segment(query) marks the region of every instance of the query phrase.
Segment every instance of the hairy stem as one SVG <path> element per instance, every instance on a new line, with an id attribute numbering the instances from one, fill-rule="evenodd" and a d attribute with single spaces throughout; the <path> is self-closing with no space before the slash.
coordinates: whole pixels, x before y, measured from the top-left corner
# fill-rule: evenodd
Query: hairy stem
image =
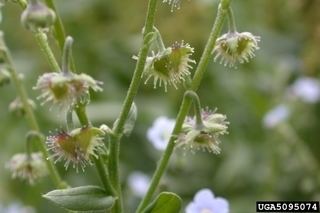
<path id="1" fill-rule="evenodd" d="M 54 0 L 45 0 L 46 5 L 54 11 L 56 15 L 57 19 L 54 24 L 54 35 L 58 43 L 60 50 L 62 51 L 64 46 L 66 35 L 62 20 L 57 10 L 55 5 Z M 71 55 L 70 58 L 70 66 L 71 70 L 75 72 L 76 71 L 76 67 L 74 62 L 73 55 Z"/>
<path id="2" fill-rule="evenodd" d="M 13 64 L 9 50 L 5 47 L 4 54 L 5 61 L 8 65 L 11 73 L 11 76 L 17 90 L 18 95 L 20 98 L 23 104 L 24 108 L 26 112 L 26 118 L 29 124 L 31 129 L 36 132 L 40 132 L 40 129 L 34 113 L 32 107 L 28 101 L 28 95 L 24 86 Z M 37 145 L 39 149 L 42 153 L 49 171 L 50 175 L 50 176 L 55 184 L 58 188 L 64 188 L 68 185 L 63 181 L 62 180 L 55 166 L 52 161 L 49 157 L 49 154 L 44 143 L 44 141 L 42 138 Z"/>
<path id="3" fill-rule="evenodd" d="M 178 113 L 175 126 L 170 138 L 167 146 L 165 150 L 153 176 L 147 193 L 141 202 L 137 210 L 137 213 L 141 213 L 145 208 L 151 200 L 154 193 L 160 181 L 160 180 L 166 169 L 169 161 L 174 149 L 176 137 L 180 133 L 185 118 L 190 108 L 192 101 L 188 98 L 184 98 Z M 193 79 L 191 83 L 191 89 L 195 92 L 199 87 L 202 79 L 212 54 L 212 51 L 215 45 L 216 40 L 219 35 L 222 28 L 227 11 L 229 7 L 229 0 L 221 0 L 218 10 L 217 16 L 208 40 L 201 58 L 194 75 Z"/>
<path id="4" fill-rule="evenodd" d="M 231 7 L 228 7 L 228 15 L 229 27 L 229 31 L 232 32 L 237 32 L 235 19 L 234 16 L 233 11 Z"/>
<path id="5" fill-rule="evenodd" d="M 201 105 L 199 97 L 194 91 L 193 91 L 190 90 L 186 91 L 184 95 L 192 100 L 192 101 L 194 105 L 196 119 L 196 123 L 198 128 L 202 128 L 203 126 L 203 122 L 201 112 Z"/>
<path id="6" fill-rule="evenodd" d="M 57 62 L 53 53 L 48 43 L 47 37 L 46 34 L 40 31 L 34 33 L 34 35 L 39 46 L 42 52 L 45 56 L 53 72 L 59 72 L 60 70 L 60 68 L 58 62 Z"/>
<path id="7" fill-rule="evenodd" d="M 156 7 L 158 0 L 149 0 L 146 18 L 143 35 L 143 42 L 142 46 L 140 50 L 138 60 L 134 72 L 132 80 L 130 85 L 119 116 L 118 121 L 115 125 L 113 129 L 114 135 L 110 139 L 110 144 L 109 169 L 111 181 L 114 187 L 117 192 L 118 198 L 112 212 L 123 213 L 123 208 L 121 191 L 121 187 L 119 171 L 119 161 L 120 145 L 120 141 L 122 133 L 126 120 L 128 117 L 134 98 L 136 95 L 140 85 L 142 75 L 146 61 L 147 56 L 150 46 L 150 42 L 153 36 L 153 28 L 155 17 Z"/>

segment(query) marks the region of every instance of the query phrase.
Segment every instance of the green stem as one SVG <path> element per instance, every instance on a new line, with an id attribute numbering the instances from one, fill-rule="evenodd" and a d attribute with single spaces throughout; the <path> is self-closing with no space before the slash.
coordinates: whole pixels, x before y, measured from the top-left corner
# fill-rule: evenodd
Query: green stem
<path id="1" fill-rule="evenodd" d="M 194 106 L 196 119 L 196 123 L 198 128 L 202 128 L 203 126 L 203 122 L 201 112 L 201 105 L 199 97 L 194 91 L 189 90 L 185 92 L 185 96 L 192 99 Z"/>
<path id="2" fill-rule="evenodd" d="M 105 166 L 105 164 L 102 158 L 100 156 L 97 160 L 97 158 L 94 158 L 94 161 L 99 175 L 102 183 L 105 189 L 108 194 L 116 195 L 115 189 L 114 189 L 110 183 L 110 179 L 109 174 Z"/>
<path id="3" fill-rule="evenodd" d="M 86 106 L 84 104 L 78 103 L 75 107 L 74 109 L 76 113 L 79 120 L 80 124 L 84 127 L 90 126 L 90 122 L 87 116 L 86 111 Z"/>
<path id="4" fill-rule="evenodd" d="M 175 126 L 170 138 L 167 146 L 153 176 L 147 193 L 141 202 L 137 210 L 138 213 L 142 212 L 151 200 L 154 193 L 167 166 L 174 149 L 176 137 L 180 133 L 185 118 L 190 108 L 191 104 L 191 99 L 184 98 L 178 113 Z M 221 0 L 218 10 L 217 16 L 208 40 L 206 46 L 202 55 L 191 84 L 191 88 L 194 92 L 199 88 L 201 81 L 206 70 L 208 64 L 211 57 L 212 51 L 215 45 L 216 40 L 219 35 L 222 28 L 223 24 L 227 11 L 229 7 L 229 0 Z"/>
<path id="5" fill-rule="evenodd" d="M 111 193 L 112 195 L 117 196 L 117 194 L 111 183 L 108 171 L 105 167 L 104 162 L 101 156 L 99 154 L 98 158 L 94 158 L 95 165 L 97 169 L 99 176 L 104 187 L 107 193 Z M 79 104 L 75 109 L 77 116 L 79 119 L 81 125 L 84 126 L 89 126 L 91 125 L 86 113 L 86 107 L 84 104 L 80 104 L 79 102 Z"/>
<path id="6" fill-rule="evenodd" d="M 112 210 L 112 212 L 116 213 L 120 213 L 123 212 L 123 205 L 121 187 L 120 179 L 119 166 L 120 142 L 120 136 L 118 136 L 114 134 L 110 135 L 110 143 L 109 147 L 110 151 L 109 155 L 108 168 L 110 175 L 110 180 L 112 185 L 115 190 L 117 198 L 118 198 Z"/>
<path id="7" fill-rule="evenodd" d="M 227 14 L 228 14 L 229 28 L 229 32 L 237 32 L 235 19 L 234 16 L 233 11 L 231 7 L 228 7 Z"/>
<path id="8" fill-rule="evenodd" d="M 17 90 L 17 92 L 23 104 L 24 108 L 26 112 L 26 118 L 30 126 L 33 131 L 40 132 L 40 129 L 34 114 L 32 107 L 28 101 L 28 95 L 23 85 L 19 76 L 14 67 L 9 50 L 5 47 L 4 56 L 5 60 L 9 67 L 11 74 L 11 76 Z M 49 171 L 51 177 L 53 181 L 58 188 L 65 188 L 66 186 L 65 182 L 63 182 L 57 170 L 52 161 L 49 157 L 49 154 L 45 146 L 44 141 L 45 140 L 39 140 L 38 147 L 39 149 L 42 153 Z"/>
<path id="9" fill-rule="evenodd" d="M 34 35 L 40 48 L 42 52 L 45 56 L 52 70 L 52 71 L 56 72 L 60 72 L 60 68 L 58 62 L 57 62 L 53 53 L 48 43 L 47 36 L 43 32 L 39 31 L 35 33 L 34 34 Z"/>
<path id="10" fill-rule="evenodd" d="M 66 118 L 67 130 L 69 131 L 73 129 L 74 128 L 73 119 L 73 111 L 72 109 L 68 109 L 66 113 Z"/>
<path id="11" fill-rule="evenodd" d="M 119 161 L 120 145 L 120 141 L 123 130 L 125 123 L 130 111 L 134 98 L 136 95 L 140 85 L 142 75 L 146 61 L 147 56 L 150 46 L 150 42 L 153 36 L 153 28 L 155 17 L 156 7 L 158 0 L 149 0 L 146 18 L 143 35 L 143 43 L 142 47 L 139 52 L 139 56 L 131 82 L 125 99 L 117 122 L 113 129 L 114 135 L 110 139 L 110 147 L 109 166 L 110 178 L 113 185 L 117 192 L 118 198 L 112 212 L 123 213 L 123 208 L 121 190 L 121 185 L 119 175 Z"/>
<path id="12" fill-rule="evenodd" d="M 69 36 L 68 36 L 65 41 L 65 44 L 63 49 L 62 60 L 62 72 L 66 74 L 69 73 L 69 63 L 72 56 L 72 50 L 73 38 Z"/>
<path id="13" fill-rule="evenodd" d="M 36 35 L 40 39 L 37 39 L 38 42 L 41 48 L 42 47 L 42 51 L 47 58 L 49 63 L 49 65 L 54 71 L 59 72 L 60 72 L 60 68 L 47 41 L 44 37 L 45 35 L 40 33 L 39 31 Z M 62 49 L 66 49 L 63 52 L 63 70 L 68 68 L 69 60 L 71 63 L 71 67 L 76 67 L 72 65 L 73 63 L 72 59 L 71 46 L 73 41 L 71 37 L 66 38 L 66 48 L 64 48 L 64 38 L 63 40 L 59 37 L 58 36 L 58 41 L 62 41 Z M 74 109 L 80 122 L 82 126 L 89 126 L 91 125 L 86 113 L 86 105 L 81 103 L 79 100 L 75 108 L 76 109 Z M 110 191 L 111 186 L 109 186 L 110 183 L 107 172 L 101 164 L 101 156 L 98 156 L 99 160 L 95 161 L 98 171 L 100 178 L 102 181 L 106 189 L 106 191 Z M 48 0 L 46 2 L 53 7 L 54 7 L 53 2 L 54 1 Z M 61 26 L 57 26 L 58 29 L 62 29 L 58 32 L 64 32 L 63 29 L 62 25 Z M 66 125 L 70 125 L 70 122 L 69 124 Z M 60 20 L 59 17 L 58 20 Z M 73 71 L 75 71 L 74 68 Z"/>
<path id="14" fill-rule="evenodd" d="M 157 48 L 158 47 L 161 53 L 163 51 L 166 49 L 162 39 L 162 37 L 159 31 L 156 27 L 153 27 L 154 31 L 156 35 Z"/>
<path id="15" fill-rule="evenodd" d="M 66 36 L 63 24 L 60 16 L 58 12 L 54 3 L 54 0 L 45 0 L 46 5 L 50 8 L 55 12 L 57 18 L 54 24 L 54 35 L 62 52 L 64 45 Z M 71 70 L 75 72 L 76 70 L 75 64 L 74 61 L 73 57 L 71 54 L 70 62 Z"/>

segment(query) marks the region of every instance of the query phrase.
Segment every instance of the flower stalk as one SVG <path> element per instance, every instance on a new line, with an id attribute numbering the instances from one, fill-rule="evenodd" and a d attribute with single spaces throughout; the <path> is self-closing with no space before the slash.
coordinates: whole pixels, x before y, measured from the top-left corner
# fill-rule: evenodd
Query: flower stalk
<path id="1" fill-rule="evenodd" d="M 199 97 L 194 91 L 189 90 L 187 91 L 186 91 L 184 95 L 189 98 L 192 99 L 194 106 L 195 111 L 196 121 L 197 128 L 201 129 L 203 125 L 203 122 L 201 112 L 201 105 Z"/>
<path id="2" fill-rule="evenodd" d="M 173 131 L 169 140 L 167 147 L 162 156 L 159 162 L 155 172 L 152 178 L 151 183 L 148 190 L 146 195 L 141 202 L 136 212 L 139 213 L 143 212 L 143 211 L 150 202 L 163 174 L 165 171 L 175 146 L 176 135 L 178 135 L 181 130 L 184 120 L 191 106 L 192 101 L 188 98 L 184 97 L 176 119 L 176 123 Z M 191 83 L 191 90 L 196 91 L 199 87 L 208 64 L 210 59 L 217 39 L 221 31 L 229 6 L 230 0 L 221 0 L 219 6 L 217 16 L 210 34 L 206 45 L 198 65 Z"/>
<path id="3" fill-rule="evenodd" d="M 150 47 L 153 34 L 153 29 L 155 17 L 156 7 L 158 0 L 149 0 L 146 18 L 143 35 L 143 43 L 141 48 L 139 52 L 138 58 L 132 80 L 131 82 L 119 116 L 116 124 L 113 128 L 114 135 L 110 136 L 110 153 L 108 166 L 110 174 L 111 181 L 114 187 L 117 192 L 118 198 L 112 212 L 117 212 L 121 213 L 123 208 L 121 192 L 121 185 L 119 175 L 119 163 L 120 145 L 120 141 L 125 123 L 128 116 L 135 97 L 139 88 L 141 81 L 141 77 L 144 70 L 145 65 L 148 52 Z"/>
<path id="4" fill-rule="evenodd" d="M 8 65 L 12 78 L 12 79 L 17 90 L 17 92 L 22 102 L 25 109 L 26 115 L 26 119 L 29 124 L 31 129 L 36 132 L 40 132 L 40 129 L 31 105 L 30 104 L 28 100 L 28 95 L 22 82 L 13 64 L 9 50 L 5 47 L 2 47 L 6 49 L 4 49 L 4 60 Z M 39 140 L 37 144 L 38 148 L 42 153 L 49 171 L 50 175 L 50 176 L 55 184 L 58 188 L 66 188 L 66 184 L 61 178 L 56 168 L 53 163 L 49 158 L 49 154 L 45 146 L 44 141 L 45 140 Z"/>
<path id="5" fill-rule="evenodd" d="M 34 35 L 38 44 L 48 63 L 53 70 L 51 71 L 58 72 L 61 70 L 59 65 L 56 60 L 54 55 L 49 45 L 46 34 L 39 30 L 34 34 Z"/>

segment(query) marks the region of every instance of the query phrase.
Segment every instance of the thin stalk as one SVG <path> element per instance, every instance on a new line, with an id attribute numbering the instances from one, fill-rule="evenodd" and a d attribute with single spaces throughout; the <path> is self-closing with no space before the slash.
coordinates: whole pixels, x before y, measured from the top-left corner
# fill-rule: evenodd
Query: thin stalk
<path id="1" fill-rule="evenodd" d="M 52 50 L 48 43 L 46 39 L 39 39 L 38 42 L 40 47 L 42 47 L 40 46 L 47 47 L 42 49 L 43 54 L 48 58 L 50 58 L 49 66 L 54 70 L 59 73 L 60 69 L 61 68 L 57 69 L 56 64 L 59 64 L 58 63 L 52 52 Z M 89 126 L 91 125 L 86 113 L 86 105 L 81 103 L 79 100 L 74 109 L 76 113 L 80 123 L 83 126 Z M 69 64 L 70 61 L 72 64 L 72 57 L 71 46 L 73 41 L 71 37 L 66 38 L 66 44 L 63 53 L 63 68 L 62 70 L 68 69 Z M 109 185 L 110 183 L 106 170 L 103 170 L 103 166 L 99 164 L 103 163 L 99 160 L 97 161 L 95 161 L 97 169 L 98 169 L 98 173 L 102 182 L 105 187 L 106 191 L 110 191 L 111 186 Z M 67 123 L 68 126 L 71 123 Z M 102 157 L 98 156 L 99 159 Z M 105 174 L 102 173 L 104 172 Z"/>
<path id="2" fill-rule="evenodd" d="M 185 118 L 189 110 L 192 103 L 190 99 L 184 97 L 176 119 L 176 123 L 170 138 L 167 146 L 165 150 L 153 176 L 148 190 L 145 196 L 141 202 L 136 212 L 141 213 L 146 207 L 149 204 L 162 176 L 165 171 L 169 161 L 174 149 L 176 137 L 180 133 Z M 208 40 L 201 58 L 194 75 L 191 85 L 191 89 L 196 92 L 199 87 L 201 82 L 212 54 L 212 51 L 215 45 L 216 40 L 219 35 L 222 28 L 227 11 L 230 1 L 228 0 L 221 0 L 219 6 L 217 16 Z"/>
<path id="3" fill-rule="evenodd" d="M 58 43 L 60 49 L 62 52 L 64 45 L 66 36 L 64 27 L 60 16 L 57 10 L 55 5 L 54 0 L 45 0 L 46 5 L 50 8 L 55 12 L 57 18 L 54 24 L 54 35 Z M 75 72 L 76 70 L 76 68 L 73 57 L 71 54 L 70 63 L 70 69 Z"/>
<path id="4" fill-rule="evenodd" d="M 62 72 L 66 74 L 69 73 L 69 63 L 72 56 L 72 50 L 73 38 L 69 36 L 68 36 L 65 41 L 65 44 L 63 49 L 62 60 Z"/>
<path id="5" fill-rule="evenodd" d="M 229 11 L 226 13 L 228 13 L 229 29 L 229 31 L 235 33 L 233 32 L 237 32 L 235 19 L 234 16 L 233 11 L 231 7 L 229 7 L 227 11 Z"/>
<path id="6" fill-rule="evenodd" d="M 60 70 L 61 70 L 59 65 L 55 58 L 55 57 L 49 45 L 46 34 L 40 31 L 36 32 L 35 31 L 34 35 L 39 46 L 42 52 L 45 56 L 52 70 L 52 71 L 56 72 L 60 72 Z"/>
<path id="7" fill-rule="evenodd" d="M 143 44 L 140 50 L 138 60 L 134 72 L 132 80 L 130 85 L 125 99 L 117 122 L 113 129 L 114 134 L 110 138 L 110 147 L 109 166 L 110 178 L 112 183 L 114 187 L 117 192 L 118 198 L 112 212 L 122 213 L 123 209 L 120 178 L 119 175 L 119 162 L 120 144 L 120 140 L 125 123 L 130 111 L 131 106 L 139 88 L 141 82 L 141 78 L 144 68 L 146 61 L 147 56 L 150 46 L 150 42 L 153 36 L 152 32 L 155 18 L 156 7 L 158 0 L 149 0 L 146 18 L 143 35 Z"/>
<path id="8" fill-rule="evenodd" d="M 5 52 L 4 56 L 5 60 L 9 67 L 11 74 L 11 76 L 17 90 L 17 92 L 23 104 L 24 108 L 26 112 L 26 119 L 29 124 L 31 129 L 36 132 L 40 132 L 40 129 L 32 108 L 32 107 L 28 101 L 28 95 L 22 82 L 18 74 L 15 69 L 8 49 L 6 48 L 4 52 Z M 49 157 L 49 154 L 45 146 L 44 141 L 45 140 L 39 140 L 39 143 L 37 143 L 38 148 L 42 153 L 49 171 L 50 176 L 55 184 L 58 188 L 65 188 L 67 185 L 62 180 L 57 170 L 52 161 Z"/>
<path id="9" fill-rule="evenodd" d="M 105 164 L 102 158 L 100 156 L 97 160 L 97 158 L 94 158 L 95 165 L 100 177 L 100 179 L 105 189 L 106 193 L 117 196 L 115 190 L 110 183 L 110 179 L 109 174 L 105 166 Z"/>
<path id="10" fill-rule="evenodd" d="M 94 162 L 99 175 L 101 181 L 107 193 L 111 193 L 112 195 L 117 196 L 117 194 L 111 183 L 108 171 L 105 166 L 104 164 L 105 164 L 101 156 L 99 154 L 98 158 L 94 158 Z M 90 126 L 90 122 L 87 116 L 86 111 L 85 105 L 77 105 L 79 106 L 75 108 L 76 113 L 82 126 Z"/>
<path id="11" fill-rule="evenodd" d="M 200 100 L 198 95 L 193 91 L 192 91 L 189 90 L 185 92 L 185 96 L 192 99 L 194 105 L 196 120 L 196 124 L 198 128 L 202 128 L 203 126 L 203 122 L 201 112 L 201 105 Z"/>
<path id="12" fill-rule="evenodd" d="M 156 27 L 153 27 L 154 31 L 156 35 L 156 42 L 158 47 L 161 52 L 165 50 L 166 49 L 162 39 L 162 37 L 159 31 Z"/>

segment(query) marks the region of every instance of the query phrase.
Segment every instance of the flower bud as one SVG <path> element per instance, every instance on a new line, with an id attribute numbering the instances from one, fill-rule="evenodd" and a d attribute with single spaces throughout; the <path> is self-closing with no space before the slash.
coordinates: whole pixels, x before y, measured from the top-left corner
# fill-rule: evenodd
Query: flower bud
<path id="1" fill-rule="evenodd" d="M 167 92 L 167 84 L 172 85 L 177 89 L 177 84 L 183 82 L 186 76 L 188 76 L 192 73 L 188 70 L 193 67 L 188 63 L 195 63 L 195 61 L 190 58 L 194 51 L 190 46 L 182 41 L 181 43 L 175 42 L 171 47 L 167 48 L 163 51 L 156 54 L 153 53 L 153 57 L 147 57 L 145 69 L 143 75 L 147 76 L 145 83 L 145 85 L 152 76 L 155 89 L 159 83 L 160 88 L 163 84 Z"/>
<path id="2" fill-rule="evenodd" d="M 53 73 L 46 73 L 39 77 L 36 85 L 33 89 L 41 90 L 42 94 L 37 98 L 43 99 L 43 103 L 51 102 L 58 105 L 62 107 L 67 107 L 71 106 L 76 103 L 78 99 L 85 101 L 88 96 L 90 87 L 95 91 L 102 91 L 102 88 L 99 86 L 103 83 L 93 79 L 91 76 L 85 74 L 81 74 L 67 73 L 69 74 L 52 72 Z"/>
<path id="3" fill-rule="evenodd" d="M 34 31 L 38 30 L 39 29 L 47 29 L 53 25 L 55 21 L 56 17 L 56 16 L 53 10 L 49 8 L 44 4 L 38 1 L 34 1 L 36 2 L 31 2 L 23 12 L 21 16 L 21 21 L 24 27 L 29 30 Z"/>
<path id="4" fill-rule="evenodd" d="M 48 171 L 44 160 L 41 153 L 31 153 L 30 157 L 27 154 L 21 153 L 19 154 L 15 154 L 11 159 L 6 165 L 6 169 L 7 167 L 12 173 L 12 177 L 15 178 L 19 178 L 25 180 L 27 180 L 30 184 L 34 184 L 36 180 L 47 175 Z"/>
<path id="5" fill-rule="evenodd" d="M 220 142 L 219 136 L 229 133 L 227 131 L 229 122 L 226 120 L 226 116 L 207 109 L 201 111 L 201 115 L 203 123 L 200 127 L 196 122 L 196 117 L 187 117 L 183 125 L 182 130 L 178 137 L 177 142 L 178 146 L 181 146 L 193 152 L 200 149 L 217 154 L 219 154 L 221 150 L 219 146 Z"/>
<path id="6" fill-rule="evenodd" d="M 4 68 L 0 68 L 0 87 L 10 83 L 11 77 L 11 76 L 8 70 Z"/>
<path id="7" fill-rule="evenodd" d="M 258 44 L 260 40 L 260 36 L 255 36 L 248 32 L 244 32 L 240 33 L 236 32 L 228 32 L 217 39 L 216 46 L 213 51 L 216 55 L 214 59 L 216 61 L 220 57 L 220 63 L 222 63 L 226 66 L 234 67 L 237 62 L 243 63 L 248 61 L 255 56 L 254 51 L 259 49 Z"/>
<path id="8" fill-rule="evenodd" d="M 20 116 L 24 116 L 26 112 L 24 105 L 21 100 L 20 98 L 16 98 L 15 100 L 10 103 L 9 108 L 9 112 L 10 112 L 20 117 Z M 34 104 L 33 100 L 29 99 L 28 102 L 29 106 L 30 105 L 32 109 L 35 109 L 36 107 L 35 102 Z"/>
<path id="9" fill-rule="evenodd" d="M 91 164 L 90 158 L 94 157 L 98 158 L 97 152 L 103 152 L 104 148 L 103 137 L 105 133 L 98 128 L 92 127 L 84 127 L 75 129 L 68 133 L 63 131 L 51 136 L 47 136 L 47 144 L 50 150 L 54 153 L 52 157 L 57 161 L 64 160 L 65 162 L 64 167 L 65 165 L 66 170 L 71 162 L 74 168 L 78 169 L 79 165 L 83 171 L 87 164 Z"/>

